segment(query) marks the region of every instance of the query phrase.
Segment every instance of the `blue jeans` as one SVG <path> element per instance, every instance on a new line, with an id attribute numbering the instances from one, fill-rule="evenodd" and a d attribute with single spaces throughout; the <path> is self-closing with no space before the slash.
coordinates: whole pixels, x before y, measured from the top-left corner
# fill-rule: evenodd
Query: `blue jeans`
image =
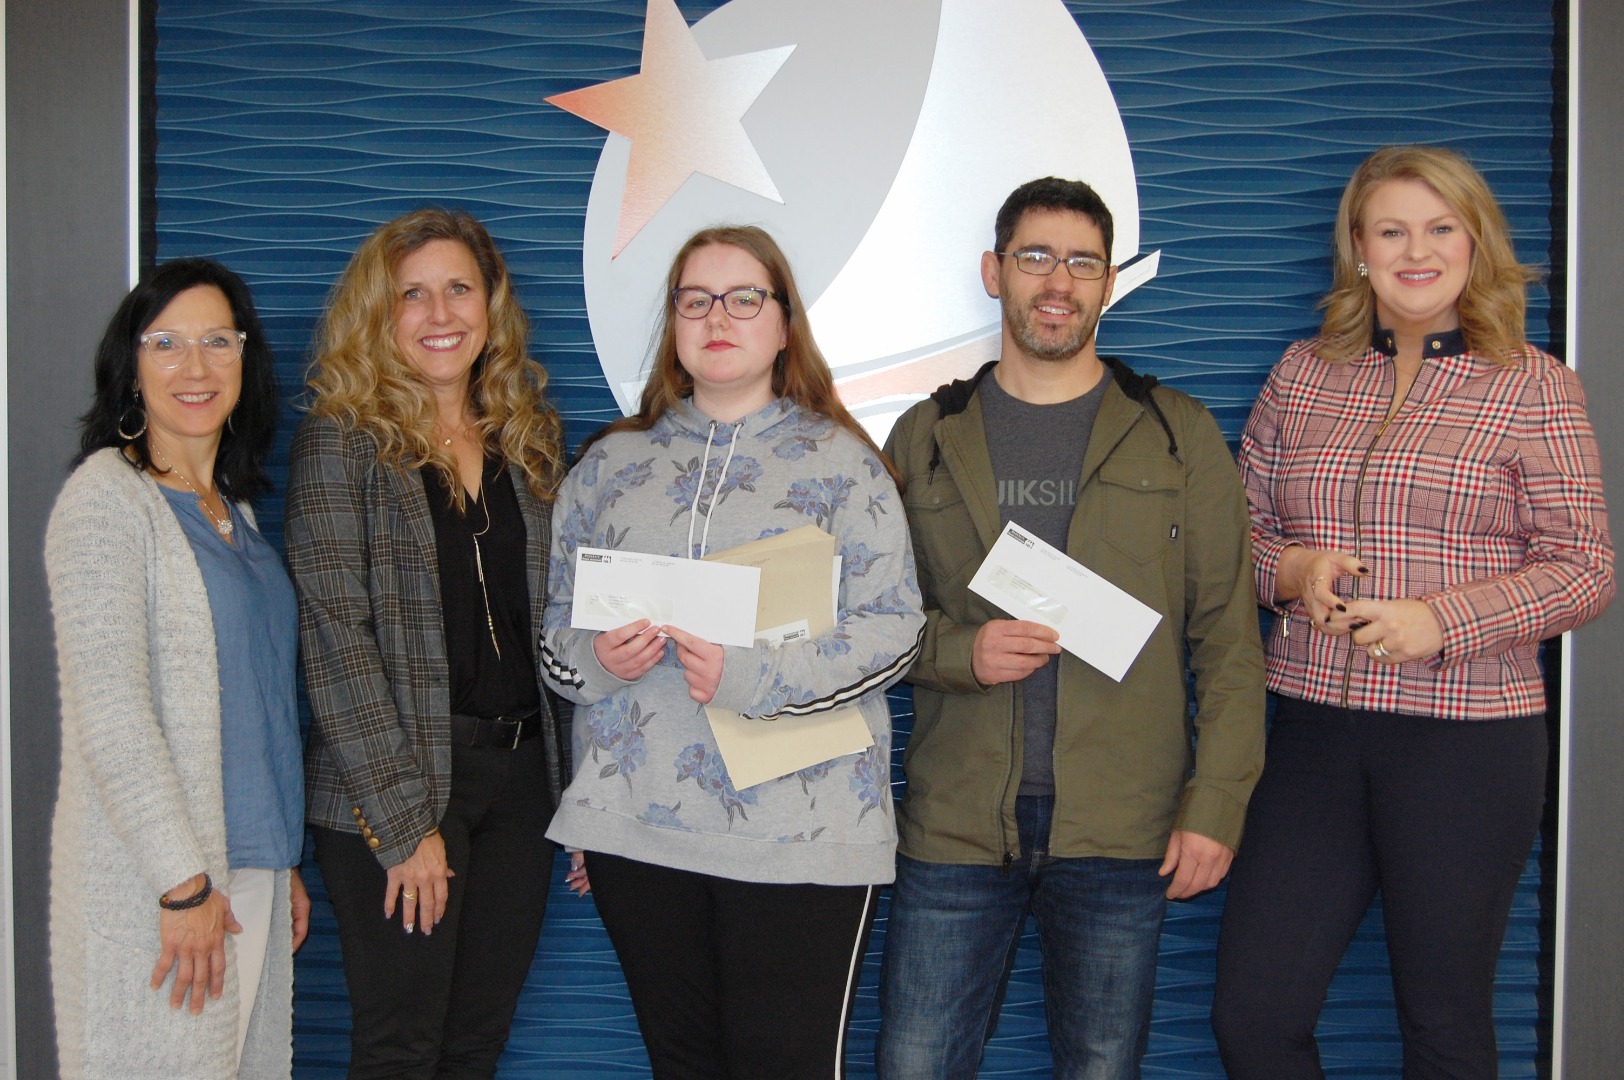
<path id="1" fill-rule="evenodd" d="M 887 928 L 880 989 L 881 1023 L 876 1054 L 880 1080 L 972 1080 L 991 1034 L 1028 912 L 1037 916 L 1048 1026 L 1057 1080 L 1137 1080 L 1147 1044 L 1167 880 L 1157 875 L 1160 859 L 1052 858 L 1047 853 L 1052 797 L 1021 797 L 1016 801 L 1021 854 L 1009 867 L 925 863 L 900 855 Z"/>

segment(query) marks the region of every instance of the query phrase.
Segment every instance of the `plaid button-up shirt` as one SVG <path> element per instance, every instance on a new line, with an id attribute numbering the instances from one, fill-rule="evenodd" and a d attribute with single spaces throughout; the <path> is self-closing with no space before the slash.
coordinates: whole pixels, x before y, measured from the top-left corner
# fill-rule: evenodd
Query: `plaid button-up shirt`
<path id="1" fill-rule="evenodd" d="M 1545 708 L 1536 644 L 1597 616 L 1614 593 L 1614 559 L 1602 491 L 1599 454 L 1576 374 L 1530 345 L 1518 365 L 1502 366 L 1468 352 L 1458 331 L 1428 339 L 1420 373 L 1392 421 L 1383 426 L 1396 386 L 1390 353 L 1374 346 L 1349 363 L 1329 363 L 1317 357 L 1317 339 L 1293 344 L 1267 379 L 1244 433 L 1238 458 L 1250 504 L 1258 597 L 1266 603 L 1275 597 L 1279 555 L 1293 543 L 1356 554 L 1370 570 L 1369 577 L 1332 583 L 1341 597 L 1420 599 L 1428 604 L 1443 631 L 1444 648 L 1434 657 L 1381 666 L 1349 640 L 1313 631 L 1299 603 L 1282 612 L 1266 644 L 1269 689 L 1292 697 L 1339 706 L 1465 720 L 1531 715 Z"/>

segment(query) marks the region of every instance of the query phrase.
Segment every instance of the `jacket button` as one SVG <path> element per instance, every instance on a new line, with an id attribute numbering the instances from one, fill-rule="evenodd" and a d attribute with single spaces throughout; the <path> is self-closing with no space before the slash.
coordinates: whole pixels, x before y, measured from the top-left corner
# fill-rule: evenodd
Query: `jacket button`
<path id="1" fill-rule="evenodd" d="M 373 838 L 373 831 L 369 828 L 362 828 L 362 835 L 370 840 Z"/>
<path id="2" fill-rule="evenodd" d="M 367 824 L 367 820 L 363 817 L 357 816 L 357 825 L 364 828 Z"/>
<path id="3" fill-rule="evenodd" d="M 1441 349 L 1442 345 L 1440 340 L 1433 340 L 1431 344 L 1433 349 Z"/>
<path id="4" fill-rule="evenodd" d="M 375 837 L 371 837 L 366 841 L 369 848 L 376 849 L 380 846 L 380 841 Z"/>
<path id="5" fill-rule="evenodd" d="M 358 806 L 353 806 L 352 809 L 352 814 L 359 819 L 362 815 L 362 809 Z"/>
<path id="6" fill-rule="evenodd" d="M 1148 487 L 1149 483 L 1148 479 L 1142 478 L 1140 482 L 1141 487 Z"/>

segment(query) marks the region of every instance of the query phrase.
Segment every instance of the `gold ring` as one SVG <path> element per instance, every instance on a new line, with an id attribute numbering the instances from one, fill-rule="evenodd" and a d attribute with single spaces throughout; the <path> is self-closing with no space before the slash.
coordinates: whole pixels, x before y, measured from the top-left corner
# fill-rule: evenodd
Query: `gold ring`
<path id="1" fill-rule="evenodd" d="M 1391 655 L 1385 644 L 1384 638 L 1371 646 L 1370 653 L 1373 658 L 1378 660 L 1387 658 Z"/>
<path id="2" fill-rule="evenodd" d="M 403 890 L 402 895 L 404 899 L 416 902 L 418 894 L 415 892 L 407 892 Z"/>

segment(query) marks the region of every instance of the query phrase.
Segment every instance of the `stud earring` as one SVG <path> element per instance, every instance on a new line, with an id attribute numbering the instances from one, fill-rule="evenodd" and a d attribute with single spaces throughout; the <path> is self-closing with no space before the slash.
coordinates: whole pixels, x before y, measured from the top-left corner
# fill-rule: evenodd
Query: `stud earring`
<path id="1" fill-rule="evenodd" d="M 1368 278 L 1369 273 L 1367 265 L 1365 262 L 1361 261 L 1357 265 L 1357 272 L 1361 278 Z"/>

